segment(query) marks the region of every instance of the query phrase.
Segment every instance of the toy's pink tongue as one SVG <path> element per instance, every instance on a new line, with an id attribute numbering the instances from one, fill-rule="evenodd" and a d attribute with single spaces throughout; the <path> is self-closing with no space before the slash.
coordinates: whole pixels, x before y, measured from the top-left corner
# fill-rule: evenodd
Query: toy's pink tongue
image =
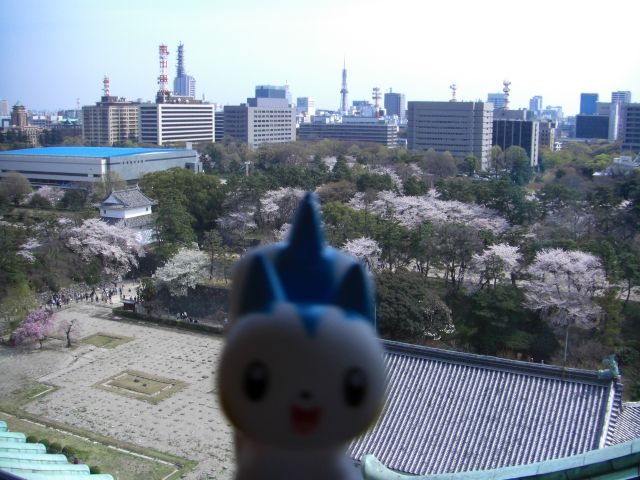
<path id="1" fill-rule="evenodd" d="M 300 407 L 293 405 L 290 410 L 290 418 L 293 429 L 298 433 L 304 435 L 310 434 L 318 425 L 320 418 L 321 411 L 319 407 L 307 408 Z"/>

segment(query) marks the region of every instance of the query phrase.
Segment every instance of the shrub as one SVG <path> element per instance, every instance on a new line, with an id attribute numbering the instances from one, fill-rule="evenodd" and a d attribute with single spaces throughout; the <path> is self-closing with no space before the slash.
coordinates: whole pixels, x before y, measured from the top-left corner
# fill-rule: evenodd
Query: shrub
<path id="1" fill-rule="evenodd" d="M 102 472 L 98 466 L 90 466 L 89 468 L 90 474 L 98 474 Z"/>
<path id="2" fill-rule="evenodd" d="M 37 440 L 38 439 L 34 436 L 30 435 L 26 437 L 26 442 L 29 443 L 38 443 Z"/>
<path id="3" fill-rule="evenodd" d="M 56 454 L 61 452 L 62 448 L 62 447 L 59 443 L 55 442 L 54 442 L 49 445 L 48 450 L 47 448 L 48 453 L 52 453 Z"/>
<path id="4" fill-rule="evenodd" d="M 46 439 L 40 439 L 37 443 L 43 444 L 48 451 L 49 445 L 49 441 Z"/>

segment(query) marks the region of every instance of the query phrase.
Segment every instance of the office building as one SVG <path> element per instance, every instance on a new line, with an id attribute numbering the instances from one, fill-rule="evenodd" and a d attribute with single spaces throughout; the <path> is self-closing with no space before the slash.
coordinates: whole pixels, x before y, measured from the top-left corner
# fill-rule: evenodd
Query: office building
<path id="1" fill-rule="evenodd" d="M 535 96 L 530 99 L 529 104 L 529 110 L 533 112 L 537 116 L 542 111 L 543 107 L 543 100 L 542 96 Z"/>
<path id="2" fill-rule="evenodd" d="M 487 96 L 487 101 L 488 103 L 492 103 L 494 107 L 494 111 L 497 110 L 505 108 L 505 94 L 502 92 L 498 93 L 489 93 Z"/>
<path id="3" fill-rule="evenodd" d="M 581 114 L 576 116 L 575 133 L 575 138 L 586 139 L 609 139 L 609 115 L 598 115 L 594 114 L 590 115 L 583 115 Z"/>
<path id="4" fill-rule="evenodd" d="M 630 150 L 634 152 L 640 152 L 640 103 L 630 103 L 622 105 L 620 120 L 619 136 L 622 142 L 622 150 Z"/>
<path id="5" fill-rule="evenodd" d="M 404 123 L 406 119 L 406 99 L 405 94 L 392 92 L 391 89 L 389 92 L 384 94 L 384 107 L 386 111 L 386 116 L 397 116 L 400 122 L 400 123 Z"/>
<path id="6" fill-rule="evenodd" d="M 334 123 L 317 121 L 316 119 L 311 123 L 301 124 L 297 134 L 299 140 L 307 140 L 311 141 L 323 139 L 332 139 L 345 141 L 378 143 L 390 147 L 396 146 L 397 142 L 397 138 L 398 126 L 389 122 L 371 117 L 352 117 L 342 116 L 342 123 Z"/>
<path id="7" fill-rule="evenodd" d="M 195 101 L 191 103 L 145 103 L 139 105 L 140 131 L 140 142 L 161 145 L 168 145 L 180 142 L 215 142 L 215 105 Z"/>
<path id="8" fill-rule="evenodd" d="M 255 87 L 255 98 L 271 98 L 286 99 L 288 105 L 292 105 L 292 101 L 289 86 L 290 85 L 286 84 L 282 86 L 266 85 L 259 85 Z"/>
<path id="9" fill-rule="evenodd" d="M 627 103 L 631 103 L 631 92 L 629 91 L 616 91 L 611 93 L 611 102 L 614 103 L 621 103 L 625 104 Z"/>
<path id="10" fill-rule="evenodd" d="M 0 117 L 6 117 L 10 115 L 9 110 L 9 104 L 7 100 L 6 99 L 2 99 L 1 101 L 0 99 Z"/>
<path id="11" fill-rule="evenodd" d="M 236 106 L 224 106 L 224 135 L 248 144 L 249 148 L 253 149 L 263 144 L 292 142 L 296 140 L 296 108 L 289 105 L 285 97 L 258 97 L 247 99 L 247 103 Z"/>
<path id="12" fill-rule="evenodd" d="M 407 132 L 408 148 L 414 150 L 427 150 L 432 148 L 437 151 L 448 151 L 457 158 L 462 159 L 471 153 L 480 161 L 483 171 L 488 168 L 492 143 L 493 104 L 489 103 L 477 102 L 419 102 L 413 101 L 408 103 L 408 125 Z"/>
<path id="13" fill-rule="evenodd" d="M 550 121 L 539 121 L 539 147 L 540 149 L 544 148 L 553 151 L 555 148 L 557 123 Z"/>
<path id="14" fill-rule="evenodd" d="M 533 168 L 538 165 L 539 145 L 540 130 L 538 121 L 519 119 L 493 118 L 492 145 L 497 145 L 501 147 L 503 151 L 512 146 L 517 146 L 523 148 L 526 152 L 530 160 L 530 164 Z"/>
<path id="15" fill-rule="evenodd" d="M 137 141 L 139 137 L 139 110 L 137 105 L 115 96 L 104 95 L 94 106 L 82 106 L 82 134 L 85 141 L 94 145 L 112 146 L 117 143 L 124 142 L 128 140 Z"/>
<path id="16" fill-rule="evenodd" d="M 297 114 L 302 116 L 304 119 L 304 121 L 310 121 L 310 118 L 316 114 L 316 105 L 314 97 L 297 97 L 296 108 Z"/>
<path id="17" fill-rule="evenodd" d="M 225 117 L 224 110 L 220 110 L 215 112 L 214 116 L 215 118 L 214 128 L 215 132 L 215 142 L 219 142 L 223 140 L 225 135 Z"/>
<path id="18" fill-rule="evenodd" d="M 581 93 L 580 100 L 580 115 L 592 115 L 596 114 L 596 102 L 598 102 L 599 95 L 596 93 Z"/>
<path id="19" fill-rule="evenodd" d="M 186 168 L 196 172 L 202 171 L 196 151 L 183 149 L 118 148 L 113 147 L 48 147 L 16 150 L 0 152 L 0 178 L 10 171 L 16 171 L 22 174 L 35 184 L 49 184 L 66 185 L 94 183 L 102 181 L 111 173 L 115 173 L 127 182 L 137 182 L 142 174 L 177 168 Z"/>

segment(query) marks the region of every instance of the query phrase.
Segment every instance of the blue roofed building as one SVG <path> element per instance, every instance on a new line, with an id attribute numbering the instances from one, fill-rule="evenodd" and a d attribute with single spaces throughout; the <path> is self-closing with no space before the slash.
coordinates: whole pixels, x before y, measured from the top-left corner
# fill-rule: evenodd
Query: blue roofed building
<path id="1" fill-rule="evenodd" d="M 47 185 L 45 184 L 68 186 L 80 184 L 90 184 L 103 181 L 113 172 L 129 183 L 135 183 L 144 174 L 175 168 L 184 168 L 201 173 L 202 168 L 196 151 L 189 149 L 120 148 L 112 147 L 44 147 L 5 151 L 0 152 L 0 178 L 10 171 L 17 171 L 26 177 L 34 185 Z"/>

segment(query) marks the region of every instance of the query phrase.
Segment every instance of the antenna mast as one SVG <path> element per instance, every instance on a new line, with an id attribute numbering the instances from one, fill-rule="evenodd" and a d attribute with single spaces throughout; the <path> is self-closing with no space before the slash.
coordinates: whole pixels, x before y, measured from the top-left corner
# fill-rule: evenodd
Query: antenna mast
<path id="1" fill-rule="evenodd" d="M 456 102 L 456 95 L 457 87 L 455 83 L 453 83 L 448 87 L 451 89 L 452 93 L 452 97 L 450 101 L 451 102 Z"/>
<path id="2" fill-rule="evenodd" d="M 504 89 L 503 87 L 504 99 L 504 110 L 508 110 L 509 106 L 509 98 L 511 81 L 505 80 L 503 82 Z"/>
<path id="3" fill-rule="evenodd" d="M 104 96 L 108 97 L 110 94 L 110 84 L 109 77 L 105 75 L 103 79 L 103 96 Z"/>
<path id="4" fill-rule="evenodd" d="M 158 81 L 159 89 L 156 98 L 156 103 L 163 103 L 170 94 L 168 87 L 168 76 L 167 74 L 168 58 L 169 53 L 167 45 L 161 44 L 159 47 L 159 73 Z"/>
<path id="5" fill-rule="evenodd" d="M 380 99 L 382 98 L 380 94 L 380 88 L 378 87 L 373 87 L 372 96 L 373 101 L 374 99 L 374 113 L 376 118 L 379 118 L 380 114 Z"/>

